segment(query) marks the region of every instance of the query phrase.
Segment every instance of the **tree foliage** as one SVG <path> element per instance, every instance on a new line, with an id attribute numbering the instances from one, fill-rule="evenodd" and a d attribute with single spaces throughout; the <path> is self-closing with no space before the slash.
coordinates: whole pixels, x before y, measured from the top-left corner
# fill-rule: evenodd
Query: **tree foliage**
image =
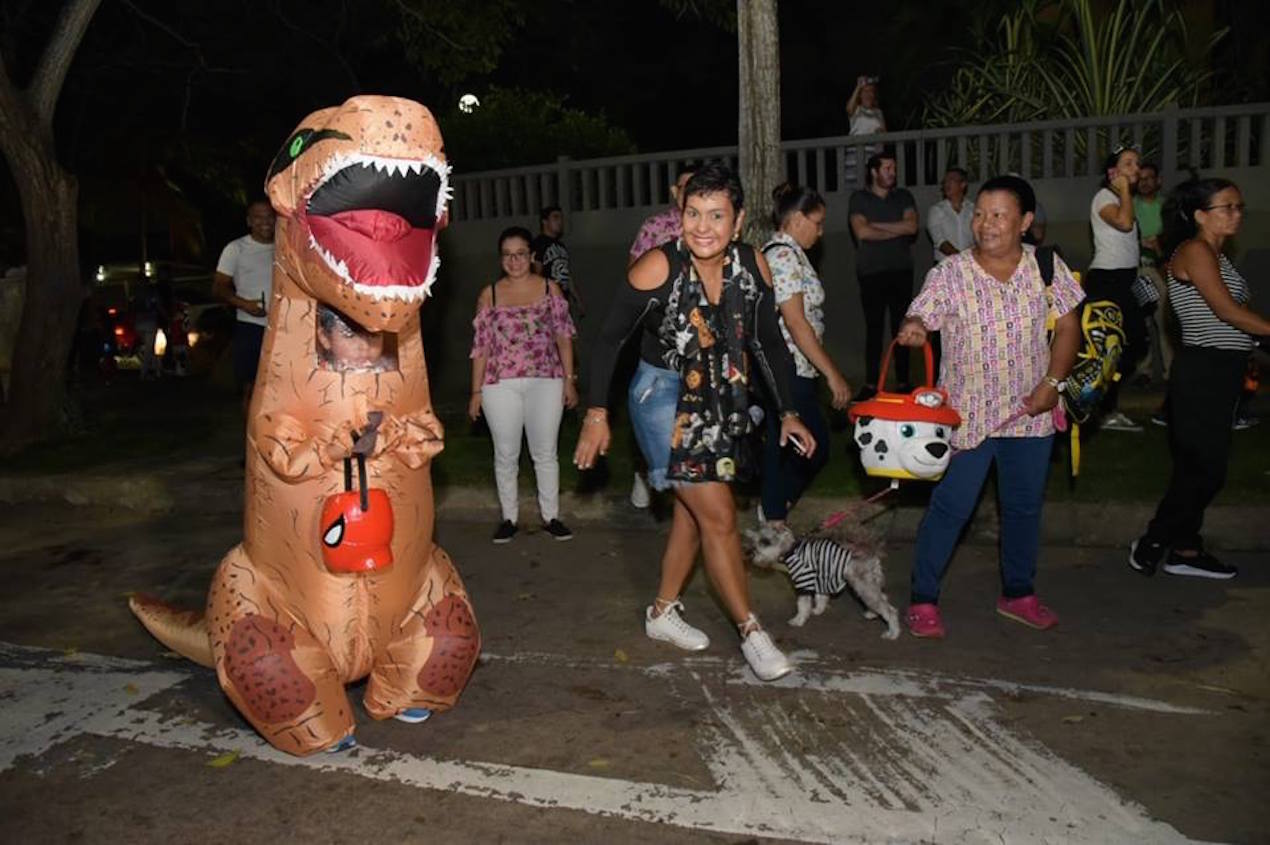
<path id="1" fill-rule="evenodd" d="M 469 75 L 487 73 L 495 68 L 505 46 L 525 22 L 524 3 L 513 0 L 466 0 L 460 3 L 449 0 L 391 0 L 400 20 L 399 38 L 411 63 L 446 84 L 457 83 Z"/>
<path id="2" fill-rule="evenodd" d="M 603 157 L 636 153 L 635 144 L 623 129 L 614 126 L 602 115 L 594 115 L 569 107 L 565 98 L 557 94 L 513 88 L 492 87 L 480 97 L 481 106 L 471 113 L 463 113 L 456 108 L 441 117 L 448 157 L 457 169 L 471 171 L 553 162 L 561 155 L 577 158 Z"/>
<path id="3" fill-rule="evenodd" d="M 975 48 L 956 51 L 951 59 L 948 85 L 924 98 L 923 124 L 935 126 L 1020 122 L 1061 117 L 1080 117 L 1157 111 L 1171 105 L 1194 105 L 1212 74 L 1202 59 L 1228 30 L 1214 30 L 1203 43 L 1193 36 L 1182 9 L 1163 0 L 1119 0 L 1105 11 L 1093 0 L 1026 0 L 1018 8 L 1001 16 L 994 32 L 983 35 Z"/>

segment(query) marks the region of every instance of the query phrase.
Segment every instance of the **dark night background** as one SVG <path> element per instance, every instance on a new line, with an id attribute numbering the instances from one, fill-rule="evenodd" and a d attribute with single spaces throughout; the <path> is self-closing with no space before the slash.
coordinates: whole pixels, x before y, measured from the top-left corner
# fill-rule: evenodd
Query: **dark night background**
<path id="1" fill-rule="evenodd" d="M 124 233 L 138 229 L 143 204 L 149 218 L 191 218 L 184 234 L 176 224 L 171 244 L 155 244 L 155 253 L 208 261 L 206 250 L 240 231 L 242 199 L 258 190 L 266 162 L 302 115 L 360 92 L 397 94 L 423 101 L 439 115 L 445 132 L 461 92 L 483 94 L 491 85 L 554 93 L 570 107 L 604 117 L 642 152 L 735 143 L 737 132 L 736 33 L 692 14 L 677 16 L 656 0 L 536 0 L 501 5 L 511 24 L 502 28 L 479 0 L 444 5 L 470 14 L 478 44 L 503 47 L 494 70 L 456 79 L 430 68 L 402 44 L 400 9 L 390 0 L 289 2 L 281 0 L 190 0 L 177 4 L 147 0 L 104 0 L 89 28 L 59 100 L 55 131 L 63 162 L 80 177 L 85 263 L 135 254 Z M 967 47 L 1013 3 L 989 0 L 968 13 L 964 3 L 876 4 L 784 0 L 780 4 L 783 137 L 793 139 L 846 133 L 844 104 L 858 73 L 880 74 L 882 104 L 892 129 L 918 128 L 922 93 L 946 76 L 950 50 Z M 1266 44 L 1254 34 L 1252 2 L 1195 4 L 1213 20 L 1234 26 L 1215 57 L 1214 103 L 1265 98 Z M 12 78 L 24 85 L 61 4 L 31 0 L 4 0 L 0 42 Z M 22 243 L 16 193 L 6 170 L 0 177 L 2 227 L 7 251 Z M 450 154 L 458 172 L 466 170 L 464 150 L 451 144 Z M 427 37 L 413 44 L 427 52 Z"/>

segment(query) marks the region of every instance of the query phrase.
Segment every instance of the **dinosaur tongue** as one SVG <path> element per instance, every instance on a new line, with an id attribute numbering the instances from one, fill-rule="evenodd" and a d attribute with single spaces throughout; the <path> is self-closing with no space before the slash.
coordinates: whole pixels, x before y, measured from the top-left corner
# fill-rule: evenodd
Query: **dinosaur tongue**
<path id="1" fill-rule="evenodd" d="M 327 263 L 333 268 L 342 262 L 348 278 L 360 284 L 374 286 L 417 286 L 425 283 L 432 259 L 434 232 L 429 228 L 415 228 L 403 217 L 392 212 L 376 209 L 341 211 L 331 215 L 312 215 L 307 218 L 312 234 L 327 256 Z"/>
<path id="2" fill-rule="evenodd" d="M 410 234 L 412 228 L 409 222 L 401 216 L 391 212 L 377 209 L 361 209 L 341 212 L 329 217 L 341 225 L 377 242 L 390 242 L 399 240 Z"/>

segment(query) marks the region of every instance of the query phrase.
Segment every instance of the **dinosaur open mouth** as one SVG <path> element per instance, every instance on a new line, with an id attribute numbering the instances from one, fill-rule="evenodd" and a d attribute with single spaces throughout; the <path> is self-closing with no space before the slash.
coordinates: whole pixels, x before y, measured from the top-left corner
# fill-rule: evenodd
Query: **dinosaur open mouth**
<path id="1" fill-rule="evenodd" d="M 310 245 L 336 274 L 352 284 L 358 292 L 376 299 L 391 298 L 413 301 L 427 295 L 436 276 L 435 233 L 448 196 L 447 165 L 437 159 L 407 160 L 356 154 L 331 160 L 323 178 L 310 195 L 302 215 L 310 233 Z"/>

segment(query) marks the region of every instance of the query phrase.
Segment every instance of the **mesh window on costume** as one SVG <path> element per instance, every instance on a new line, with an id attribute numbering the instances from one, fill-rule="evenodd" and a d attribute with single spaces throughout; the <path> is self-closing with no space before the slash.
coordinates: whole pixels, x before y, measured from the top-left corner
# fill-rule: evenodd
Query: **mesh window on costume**
<path id="1" fill-rule="evenodd" d="M 319 364 L 322 368 L 339 372 L 384 372 L 397 370 L 397 337 L 395 333 L 370 331 L 343 313 L 324 305 L 319 305 L 317 314 L 316 349 Z"/>

